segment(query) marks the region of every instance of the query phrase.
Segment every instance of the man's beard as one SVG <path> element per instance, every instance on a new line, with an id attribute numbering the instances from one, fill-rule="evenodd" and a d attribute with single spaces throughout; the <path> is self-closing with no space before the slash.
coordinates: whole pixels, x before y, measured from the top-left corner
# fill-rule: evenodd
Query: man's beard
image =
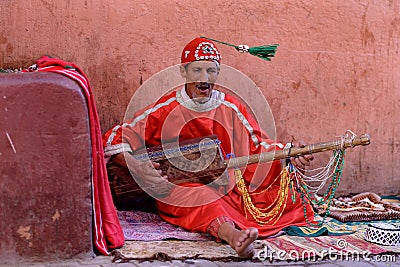
<path id="1" fill-rule="evenodd" d="M 213 87 L 213 85 L 208 83 L 201 83 L 200 85 L 196 85 L 197 89 L 201 91 L 201 88 L 205 88 L 210 91 L 209 92 L 208 96 L 198 95 L 194 91 L 192 94 L 192 99 L 194 103 L 199 104 L 204 104 L 210 101 L 212 93 Z"/>

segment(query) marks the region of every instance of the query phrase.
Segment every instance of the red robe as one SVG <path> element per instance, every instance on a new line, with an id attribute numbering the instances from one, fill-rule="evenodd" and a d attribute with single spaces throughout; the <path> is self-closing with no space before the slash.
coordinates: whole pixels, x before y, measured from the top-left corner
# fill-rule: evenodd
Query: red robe
<path id="1" fill-rule="evenodd" d="M 132 119 L 109 130 L 102 138 L 105 145 L 105 155 L 109 156 L 124 151 L 134 151 L 145 146 L 159 145 L 163 143 L 178 140 L 187 140 L 216 134 L 221 142 L 221 148 L 224 155 L 233 154 L 237 157 L 260 153 L 277 149 L 282 149 L 284 145 L 269 139 L 256 122 L 248 113 L 243 105 L 236 98 L 218 91 L 213 91 L 212 99 L 204 105 L 197 105 L 186 95 L 185 90 L 181 89 L 162 97 L 154 104 L 136 113 Z M 188 183 L 174 188 L 168 196 L 157 200 L 157 210 L 164 220 L 192 231 L 206 232 L 209 225 L 213 220 L 221 216 L 226 216 L 232 219 L 239 228 L 256 227 L 259 231 L 259 236 L 264 237 L 276 234 L 283 228 L 292 225 L 302 226 L 307 224 L 300 198 L 296 196 L 297 200 L 294 204 L 290 195 L 285 201 L 283 213 L 279 220 L 264 224 L 259 224 L 246 210 L 244 206 L 242 196 L 235 184 L 235 178 L 230 171 L 231 190 L 221 197 L 221 188 L 215 189 L 198 184 Z M 268 208 L 266 212 L 271 210 L 280 187 L 280 179 L 281 165 L 279 161 L 269 163 L 248 165 L 242 169 L 243 177 L 251 194 L 252 202 L 259 208 Z M 305 213 L 309 220 L 313 221 L 313 212 L 307 204 Z"/>

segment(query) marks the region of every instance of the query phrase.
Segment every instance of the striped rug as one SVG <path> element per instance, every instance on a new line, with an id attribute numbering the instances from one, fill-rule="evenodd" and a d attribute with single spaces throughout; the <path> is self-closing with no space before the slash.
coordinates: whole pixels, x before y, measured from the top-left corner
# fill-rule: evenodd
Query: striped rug
<path id="1" fill-rule="evenodd" d="M 202 259 L 224 261 L 242 261 L 231 247 L 225 243 L 216 243 L 212 237 L 202 234 L 188 232 L 181 228 L 165 223 L 157 214 L 146 214 L 142 212 L 119 212 L 119 217 L 127 240 L 122 248 L 112 251 L 113 261 L 120 262 L 126 262 L 132 260 L 171 260 Z M 367 222 L 342 223 L 331 218 L 325 225 L 330 229 L 346 231 L 346 235 L 335 235 L 309 236 L 293 236 L 285 234 L 280 236 L 255 241 L 256 253 L 252 261 L 288 261 L 334 259 L 351 260 L 368 259 L 377 255 L 386 255 L 386 257 L 396 257 L 392 254 L 400 254 L 400 246 L 383 246 L 369 242 L 364 239 L 364 234 L 368 224 Z M 400 225 L 400 220 L 385 221 Z M 354 234 L 347 234 L 350 230 Z"/>
<path id="2" fill-rule="evenodd" d="M 338 236 L 303 237 L 283 235 L 278 237 L 261 240 L 256 240 L 255 245 L 256 253 L 252 260 L 255 261 L 298 261 L 303 260 L 314 261 L 326 259 L 333 260 L 366 260 L 378 255 L 386 255 L 387 258 L 391 255 L 400 254 L 400 247 L 392 247 L 379 245 L 365 241 L 362 235 L 358 234 Z M 127 241 L 123 247 L 112 252 L 114 262 L 127 262 L 131 260 L 173 260 L 202 259 L 222 261 L 242 261 L 228 244 L 211 241 L 164 240 L 160 241 Z"/>

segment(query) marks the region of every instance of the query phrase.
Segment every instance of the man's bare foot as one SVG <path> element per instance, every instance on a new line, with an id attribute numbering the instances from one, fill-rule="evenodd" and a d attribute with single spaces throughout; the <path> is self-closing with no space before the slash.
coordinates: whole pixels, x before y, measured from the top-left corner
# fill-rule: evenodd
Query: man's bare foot
<path id="1" fill-rule="evenodd" d="M 250 258 L 254 255 L 254 251 L 253 242 L 257 239 L 258 235 L 258 229 L 251 227 L 243 230 L 239 230 L 235 228 L 229 223 L 225 223 L 220 226 L 218 233 L 220 238 L 228 242 L 231 247 L 237 252 L 240 257 L 245 258 Z"/>
<path id="2" fill-rule="evenodd" d="M 239 256 L 245 258 L 249 258 L 253 256 L 254 254 L 253 242 L 257 239 L 258 235 L 258 230 L 255 228 L 247 228 L 247 229 L 235 231 L 234 236 L 232 239 L 232 244 L 229 245 L 237 252 Z"/>

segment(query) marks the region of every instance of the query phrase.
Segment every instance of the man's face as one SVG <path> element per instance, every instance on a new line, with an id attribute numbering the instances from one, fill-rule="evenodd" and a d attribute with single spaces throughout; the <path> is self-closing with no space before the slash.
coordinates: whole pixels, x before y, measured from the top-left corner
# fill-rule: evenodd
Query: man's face
<path id="1" fill-rule="evenodd" d="M 197 103 L 205 103 L 209 100 L 215 83 L 219 74 L 219 68 L 218 64 L 214 61 L 195 61 L 188 64 L 185 68 L 181 68 L 182 77 L 186 78 L 186 92 L 190 98 Z"/>

